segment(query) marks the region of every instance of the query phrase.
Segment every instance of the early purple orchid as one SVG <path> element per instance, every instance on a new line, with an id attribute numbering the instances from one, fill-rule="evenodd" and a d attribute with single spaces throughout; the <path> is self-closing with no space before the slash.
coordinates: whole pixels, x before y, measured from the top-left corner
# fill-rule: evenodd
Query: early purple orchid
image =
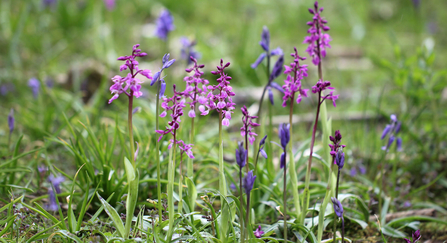
<path id="1" fill-rule="evenodd" d="M 170 134 L 174 135 L 175 129 L 176 131 L 179 127 L 179 122 L 181 121 L 180 117 L 183 116 L 183 109 L 185 106 L 185 101 L 183 98 L 183 92 L 178 92 L 176 89 L 176 85 L 173 85 L 173 90 L 174 94 L 171 98 L 164 97 L 161 106 L 164 110 L 160 115 L 160 117 L 164 117 L 167 115 L 167 111 L 172 111 L 171 115 L 172 119 L 168 124 L 168 125 L 165 130 L 156 130 L 156 132 L 163 135 L 159 137 L 158 141 L 160 141 L 163 136 L 172 133 Z M 172 102 L 171 106 L 170 107 L 169 103 Z"/>
<path id="2" fill-rule="evenodd" d="M 257 230 L 253 232 L 256 238 L 261 238 L 262 236 L 262 235 L 266 232 L 262 231 L 260 224 L 257 229 L 255 229 Z"/>
<path id="3" fill-rule="evenodd" d="M 136 57 L 142 57 L 148 55 L 139 49 L 138 50 L 139 44 L 133 46 L 132 56 L 121 56 L 116 60 L 123 61 L 126 63 L 120 66 L 120 71 L 123 71 L 129 69 L 130 73 L 129 73 L 124 77 L 117 75 L 112 78 L 112 80 L 114 83 L 110 88 L 110 90 L 113 95 L 113 97 L 109 100 L 109 104 L 119 97 L 119 95 L 123 93 L 129 97 L 139 97 L 143 94 L 140 90 L 142 81 L 135 77 L 139 74 L 145 77 L 150 80 L 152 79 L 151 71 L 147 69 L 143 70 L 138 68 L 138 61 L 135 60 Z M 130 89 L 130 91 L 127 90 Z"/>
<path id="4" fill-rule="evenodd" d="M 223 61 L 221 58 L 220 65 L 221 66 L 217 66 L 217 71 L 210 71 L 214 75 L 221 75 L 216 81 L 219 83 L 216 85 L 209 85 L 207 88 L 209 91 L 205 99 L 199 100 L 200 105 L 199 110 L 201 111 L 201 115 L 207 115 L 210 110 L 217 110 L 222 118 L 222 126 L 229 126 L 232 112 L 233 113 L 235 103 L 232 101 L 232 97 L 236 94 L 232 90 L 230 83 L 231 77 L 227 75 L 224 71 L 230 64 L 229 62 L 223 65 Z M 212 93 L 216 91 L 216 94 Z"/>
<path id="5" fill-rule="evenodd" d="M 412 241 L 411 241 L 408 239 L 404 238 L 404 239 L 406 242 L 407 243 L 414 243 L 418 242 L 421 238 L 420 230 L 418 230 L 412 234 Z"/>
<path id="6" fill-rule="evenodd" d="M 287 78 L 284 82 L 286 83 L 282 87 L 284 91 L 283 102 L 282 106 L 286 108 L 287 102 L 290 99 L 292 103 L 295 96 L 295 93 L 299 93 L 297 95 L 296 102 L 299 104 L 301 101 L 303 96 L 307 98 L 308 89 L 302 89 L 301 82 L 303 78 L 308 76 L 307 71 L 307 65 L 300 65 L 299 62 L 306 59 L 305 57 L 300 57 L 295 46 L 294 48 L 295 53 L 291 53 L 291 55 L 294 59 L 290 66 L 284 65 L 285 69 L 284 74 L 287 74 Z"/>
<path id="7" fill-rule="evenodd" d="M 311 26 L 307 32 L 311 36 L 306 36 L 303 42 L 309 44 L 309 45 L 306 51 L 312 58 L 312 63 L 316 66 L 320 64 L 322 58 L 326 57 L 326 48 L 331 48 L 329 42 L 332 40 L 329 34 L 323 32 L 323 31 L 327 32 L 330 28 L 326 25 L 328 20 L 323 19 L 320 15 L 324 9 L 318 7 L 318 2 L 315 2 L 314 9 L 309 9 L 309 12 L 314 15 L 313 20 L 308 22 L 307 21 L 307 25 Z"/>
<path id="8" fill-rule="evenodd" d="M 194 72 L 192 76 L 187 76 L 183 79 L 186 83 L 186 88 L 183 94 L 185 98 L 191 100 L 185 103 L 190 105 L 190 110 L 187 115 L 191 118 L 196 116 L 195 110 L 196 106 L 196 103 L 205 104 L 207 100 L 206 96 L 208 91 L 207 86 L 209 83 L 209 81 L 200 77 L 204 74 L 200 69 L 204 68 L 205 65 L 201 64 L 201 65 L 198 64 L 196 59 L 191 55 L 190 60 L 194 63 L 194 67 L 184 70 L 189 73 Z"/>
<path id="9" fill-rule="evenodd" d="M 332 100 L 334 108 L 335 106 L 336 108 L 336 104 L 335 100 L 337 100 L 339 96 L 340 95 L 333 95 L 334 90 L 333 92 L 332 90 L 329 94 L 322 97 L 321 96 L 322 92 L 323 91 L 327 89 L 333 90 L 335 88 L 331 87 L 330 88 L 331 82 L 329 81 L 324 81 L 319 80 L 316 84 L 317 85 L 312 86 L 312 93 L 318 93 L 321 98 L 319 103 L 322 103 L 325 99 Z"/>
<path id="10" fill-rule="evenodd" d="M 257 127 L 261 125 L 255 122 L 252 120 L 257 118 L 257 116 L 250 116 L 250 115 L 246 106 L 244 105 L 241 109 L 243 115 L 242 120 L 243 126 L 240 128 L 242 137 L 248 136 L 248 141 L 249 141 L 251 145 L 256 139 L 257 134 L 252 130 L 255 127 Z"/>

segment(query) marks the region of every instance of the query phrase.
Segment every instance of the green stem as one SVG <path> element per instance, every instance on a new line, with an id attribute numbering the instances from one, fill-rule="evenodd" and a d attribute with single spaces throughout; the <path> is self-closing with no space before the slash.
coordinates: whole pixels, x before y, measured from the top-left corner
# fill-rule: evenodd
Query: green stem
<path id="1" fill-rule="evenodd" d="M 305 187 L 303 201 L 303 210 L 300 223 L 304 223 L 305 218 L 309 203 L 309 198 L 310 196 L 309 187 L 311 170 L 313 153 L 313 148 L 314 148 L 316 132 L 317 128 L 320 109 L 321 103 L 321 92 L 319 92 L 318 95 L 318 103 L 315 121 L 313 129 L 311 142 L 310 147 L 310 153 L 307 168 L 305 180 Z"/>
<path id="2" fill-rule="evenodd" d="M 334 167 L 334 157 L 332 157 L 332 162 L 330 168 L 328 179 L 327 187 L 326 188 L 326 192 L 322 205 L 320 206 L 319 219 L 319 225 L 323 225 L 324 223 L 324 216 L 328 203 L 329 203 L 333 188 L 332 184 L 333 182 L 332 176 Z M 317 236 L 317 241 L 318 243 L 321 242 L 323 231 L 323 227 L 318 227 Z"/>
<path id="3" fill-rule="evenodd" d="M 334 217 L 333 234 L 333 242 L 335 243 L 336 241 L 336 222 L 337 216 L 334 212 Z M 336 191 L 335 198 L 339 199 L 338 198 L 338 191 L 339 185 L 340 171 L 341 171 L 339 167 L 338 174 L 336 184 Z"/>
<path id="4" fill-rule="evenodd" d="M 245 226 L 245 230 L 244 231 L 246 232 L 247 238 L 249 238 L 248 235 L 249 237 L 248 231 L 249 227 L 249 223 L 250 211 L 251 211 L 248 205 L 250 205 L 250 194 L 252 192 L 247 193 L 247 205 L 246 214 L 246 218 L 245 222 L 246 222 Z"/>
<path id="5" fill-rule="evenodd" d="M 293 132 L 292 128 L 293 120 L 293 112 L 294 98 L 294 94 L 293 94 L 291 99 L 289 115 L 290 134 L 289 149 L 289 169 L 290 177 L 292 185 L 292 190 L 295 208 L 298 218 L 301 213 L 298 191 L 298 184 L 295 164 L 293 152 Z"/>
<path id="6" fill-rule="evenodd" d="M 130 155 L 132 165 L 133 165 L 135 171 L 136 167 L 135 159 L 134 155 L 135 151 L 134 144 L 133 131 L 132 120 L 133 96 L 134 91 L 131 90 L 129 98 L 128 111 L 128 125 L 129 133 L 130 149 L 131 157 Z"/>
<path id="7" fill-rule="evenodd" d="M 285 162 L 284 166 L 283 185 L 283 195 L 284 213 L 284 239 L 286 243 L 287 241 L 287 199 L 286 194 L 287 176 L 286 171 L 287 173 L 287 167 Z M 286 160 L 287 153 L 285 147 L 284 150 L 284 159 Z"/>
<path id="8" fill-rule="evenodd" d="M 240 185 L 240 201 L 242 209 L 244 207 L 243 202 L 243 192 L 242 173 L 242 169 L 241 167 L 239 171 Z M 244 227 L 243 212 L 241 208 L 240 212 L 241 234 L 241 242 L 245 242 L 245 234 Z"/>
<path id="9" fill-rule="evenodd" d="M 191 180 L 195 179 L 193 177 L 193 159 L 192 159 L 188 157 L 187 166 L 187 175 Z M 193 144 L 194 142 L 194 118 L 192 118 L 191 121 L 190 138 L 190 144 Z"/>
<path id="10" fill-rule="evenodd" d="M 157 189 L 158 203 L 159 223 L 161 223 L 163 214 L 162 207 L 161 186 L 161 172 L 159 148 L 160 146 L 158 139 L 156 137 L 156 149 L 155 153 L 156 153 L 157 173 Z M 157 84 L 156 105 L 156 112 L 155 116 L 156 120 L 156 130 L 160 129 L 159 128 L 159 102 L 160 96 L 159 98 L 160 87 L 160 83 L 158 80 Z"/>
<path id="11" fill-rule="evenodd" d="M 219 115 L 219 156 L 218 154 L 219 160 L 219 190 L 222 196 L 225 197 L 226 197 L 227 194 L 225 176 L 224 171 L 223 154 L 223 150 L 222 131 L 222 119 L 223 113 L 220 112 Z M 222 201 L 223 203 L 223 199 L 222 197 Z"/>
<path id="12" fill-rule="evenodd" d="M 182 196 L 183 184 L 183 177 L 182 168 L 183 154 L 182 152 L 180 157 L 179 172 L 180 172 L 179 179 L 179 195 L 178 193 L 179 198 L 178 211 L 181 215 L 182 214 L 183 202 Z"/>
<path id="13" fill-rule="evenodd" d="M 174 218 L 175 212 L 173 195 L 174 191 L 174 184 L 175 168 L 176 148 L 177 146 L 175 142 L 176 136 L 176 132 L 174 129 L 173 139 L 174 143 L 171 148 L 168 169 L 168 186 L 167 190 L 168 198 L 169 226 L 167 238 L 168 243 L 171 241 L 172 235 L 174 231 L 173 226 L 174 228 Z"/>

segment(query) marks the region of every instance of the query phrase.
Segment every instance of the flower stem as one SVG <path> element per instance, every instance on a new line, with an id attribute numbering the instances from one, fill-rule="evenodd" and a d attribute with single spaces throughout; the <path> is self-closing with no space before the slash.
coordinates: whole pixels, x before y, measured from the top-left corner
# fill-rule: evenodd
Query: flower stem
<path id="1" fill-rule="evenodd" d="M 250 193 L 251 192 L 247 193 L 247 207 L 246 211 L 245 230 L 244 229 L 246 236 L 247 234 L 247 238 L 249 238 L 248 235 L 249 235 L 248 232 L 249 224 L 250 226 L 249 221 L 250 211 L 251 211 L 248 205 L 250 205 Z"/>
<path id="2" fill-rule="evenodd" d="M 334 218 L 333 235 L 333 242 L 337 241 L 336 240 L 336 222 L 337 216 L 338 215 L 334 214 Z M 339 185 L 340 171 L 341 171 L 339 167 L 338 172 L 338 174 L 336 184 L 336 191 L 335 198 L 339 199 L 338 198 L 338 191 Z"/>
<path id="3" fill-rule="evenodd" d="M 133 97 L 133 92 L 135 92 L 131 90 L 129 98 L 128 111 L 128 120 L 129 138 L 130 144 L 131 162 L 134 168 L 135 171 L 136 167 L 136 166 L 134 154 L 134 145 L 133 130 L 132 121 Z"/>
<path id="4" fill-rule="evenodd" d="M 243 190 L 242 173 L 242 169 L 241 167 L 239 171 L 240 187 L 240 200 L 241 206 L 243 209 Z M 241 230 L 241 242 L 245 242 L 245 236 L 244 223 L 242 209 L 240 211 Z"/>
<path id="5" fill-rule="evenodd" d="M 188 157 L 187 166 L 187 175 L 192 181 L 193 179 L 193 159 L 192 159 Z M 192 118 L 191 121 L 190 139 L 190 144 L 193 144 L 194 142 L 194 118 Z"/>
<path id="6" fill-rule="evenodd" d="M 219 190 L 222 196 L 225 197 L 226 197 L 227 193 L 226 186 L 224 170 L 223 157 L 223 150 L 222 131 L 222 118 L 224 114 L 221 112 L 219 112 L 219 156 L 218 154 L 219 160 Z M 223 197 L 222 200 L 223 202 Z"/>
<path id="7" fill-rule="evenodd" d="M 310 153 L 307 168 L 305 182 L 305 187 L 303 201 L 303 211 L 300 222 L 303 223 L 306 215 L 307 210 L 309 203 L 310 194 L 309 189 L 310 177 L 312 161 L 313 150 L 314 146 L 317 127 L 321 103 L 321 92 L 319 92 L 318 95 L 318 103 L 316 116 L 312 134 L 312 136 L 310 148 Z"/>
<path id="8" fill-rule="evenodd" d="M 157 189 L 158 203 L 159 223 L 161 223 L 162 219 L 163 212 L 162 211 L 162 207 L 161 186 L 161 171 L 159 149 L 160 144 L 159 143 L 157 138 L 156 141 L 156 149 L 155 153 L 156 153 L 157 173 Z M 160 87 L 160 83 L 158 80 L 157 84 L 156 105 L 156 112 L 155 116 L 156 122 L 156 130 L 160 129 L 159 128 L 159 102 L 160 96 L 159 98 Z"/>
<path id="9" fill-rule="evenodd" d="M 179 173 L 180 173 L 179 178 L 179 192 L 178 197 L 179 195 L 178 211 L 181 215 L 182 211 L 183 201 L 182 196 L 183 184 L 182 161 L 183 163 L 183 154 L 182 152 L 180 156 Z"/>
<path id="10" fill-rule="evenodd" d="M 297 213 L 298 218 L 301 212 L 301 211 L 298 192 L 298 185 L 294 158 L 293 151 L 293 132 L 292 128 L 293 116 L 294 94 L 292 94 L 290 106 L 289 117 L 290 132 L 289 151 L 289 168 L 290 178 L 292 185 L 292 190 L 295 209 Z"/>
<path id="11" fill-rule="evenodd" d="M 285 162 L 284 167 L 283 186 L 283 195 L 284 213 L 284 239 L 286 243 L 287 241 L 287 198 L 286 194 L 287 176 L 286 172 L 287 170 L 287 166 Z M 285 147 L 284 149 L 284 157 L 285 161 L 287 157 L 287 153 Z"/>

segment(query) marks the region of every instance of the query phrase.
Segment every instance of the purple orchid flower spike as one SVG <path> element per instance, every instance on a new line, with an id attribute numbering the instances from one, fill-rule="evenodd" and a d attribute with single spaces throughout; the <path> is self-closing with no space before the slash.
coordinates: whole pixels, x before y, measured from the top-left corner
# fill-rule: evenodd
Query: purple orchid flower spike
<path id="1" fill-rule="evenodd" d="M 307 71 L 307 65 L 300 65 L 300 61 L 307 59 L 304 57 L 300 57 L 295 46 L 294 49 L 295 53 L 291 53 L 291 55 L 294 59 L 293 61 L 289 66 L 285 65 L 285 69 L 284 74 L 288 74 L 286 80 L 284 80 L 285 84 L 282 87 L 284 91 L 283 102 L 282 107 L 286 107 L 288 99 L 292 103 L 295 98 L 296 94 L 296 101 L 299 105 L 303 97 L 307 97 L 308 89 L 302 89 L 301 79 L 308 76 Z"/>
<path id="2" fill-rule="evenodd" d="M 196 117 L 196 107 L 198 102 L 200 106 L 201 105 L 207 105 L 208 100 L 207 96 L 208 90 L 207 86 L 210 82 L 208 80 L 201 78 L 204 73 L 201 69 L 206 65 L 201 64 L 200 66 L 197 62 L 197 59 L 190 55 L 191 62 L 194 63 L 194 67 L 184 70 L 189 73 L 193 72 L 193 76 L 187 76 L 183 79 L 186 83 L 186 88 L 183 93 L 185 97 L 188 101 L 185 103 L 190 105 L 190 110 L 187 115 L 191 118 Z"/>
<path id="3" fill-rule="evenodd" d="M 110 11 L 114 10 L 115 6 L 116 5 L 115 0 L 104 0 L 104 3 L 108 11 Z"/>
<path id="4" fill-rule="evenodd" d="M 261 238 L 264 233 L 264 231 L 262 231 L 262 229 L 260 225 L 259 225 L 257 229 L 255 229 L 257 230 L 253 232 L 256 238 Z"/>
<path id="5" fill-rule="evenodd" d="M 176 85 L 173 85 L 173 90 L 174 94 L 171 98 L 163 97 L 163 101 L 161 105 L 161 106 L 164 110 L 160 115 L 160 117 L 164 117 L 166 116 L 168 111 L 172 111 L 171 115 L 172 119 L 168 124 L 168 125 L 165 130 L 156 130 L 156 133 L 162 134 L 161 135 L 158 140 L 159 142 L 163 136 L 167 134 L 171 134 L 174 135 L 175 130 L 176 130 L 180 127 L 179 122 L 181 121 L 180 117 L 183 116 L 183 109 L 185 106 L 185 101 L 183 98 L 183 92 L 178 92 L 176 89 Z M 172 141 L 173 143 L 177 141 Z M 172 105 L 169 104 L 172 103 Z"/>
<path id="6" fill-rule="evenodd" d="M 333 95 L 333 91 L 331 91 L 328 95 L 322 96 L 322 93 L 325 90 L 332 90 L 335 88 L 331 87 L 330 88 L 331 82 L 329 81 L 324 81 L 320 80 L 315 84 L 317 85 L 312 86 L 312 93 L 317 93 L 322 97 L 320 103 L 327 99 L 333 101 L 333 106 L 336 107 L 336 104 L 335 99 L 336 101 L 339 97 L 339 95 Z"/>
<path id="7" fill-rule="evenodd" d="M 399 132 L 401 127 L 401 122 L 397 120 L 397 119 L 396 115 L 392 114 L 390 117 L 391 121 L 391 123 L 387 125 L 386 126 L 383 131 L 381 137 L 382 141 L 385 137 L 389 136 L 387 145 L 382 147 L 382 150 L 384 150 L 388 151 L 395 140 L 396 142 L 397 151 L 402 151 L 402 140 L 400 137 L 396 137 Z"/>
<path id="8" fill-rule="evenodd" d="M 155 35 L 159 38 L 164 41 L 166 41 L 169 33 L 175 29 L 175 27 L 173 23 L 174 20 L 169 10 L 165 9 L 161 13 L 156 23 L 156 28 Z"/>
<path id="9" fill-rule="evenodd" d="M 139 74 L 145 77 L 150 80 L 152 79 L 151 70 L 143 70 L 138 67 L 139 62 L 135 60 L 138 57 L 143 57 L 148 55 L 139 49 L 139 43 L 133 46 L 132 56 L 120 56 L 117 60 L 126 62 L 119 67 L 121 72 L 125 70 L 129 69 L 129 73 L 124 77 L 117 75 L 112 78 L 112 80 L 114 83 L 110 88 L 111 93 L 113 94 L 112 98 L 108 101 L 109 105 L 123 93 L 129 97 L 129 98 L 133 97 L 137 98 L 142 95 L 141 89 L 141 85 L 143 82 L 136 76 Z"/>
<path id="10" fill-rule="evenodd" d="M 412 234 L 412 241 L 411 241 L 408 239 L 404 238 L 404 239 L 406 242 L 407 243 L 415 243 L 419 241 L 421 239 L 420 230 L 418 230 Z"/>
<path id="11" fill-rule="evenodd" d="M 240 128 L 242 137 L 248 136 L 248 141 L 249 141 L 251 145 L 256 139 L 257 134 L 253 131 L 253 128 L 256 127 L 260 126 L 260 124 L 253 122 L 255 121 L 252 120 L 257 118 L 257 116 L 250 116 L 250 115 L 246 106 L 244 105 L 241 109 L 243 116 L 242 120 L 243 124 L 244 125 Z"/>
<path id="12" fill-rule="evenodd" d="M 230 62 L 223 64 L 223 60 L 221 58 L 220 65 L 221 66 L 217 66 L 217 71 L 210 71 L 214 75 L 219 75 L 220 77 L 215 80 L 219 83 L 216 85 L 210 85 L 207 87 L 208 91 L 206 98 L 201 101 L 198 101 L 202 104 L 198 107 L 201 112 L 201 115 L 207 115 L 210 110 L 217 110 L 222 119 L 222 126 L 229 126 L 231 118 L 231 114 L 233 113 L 235 103 L 233 102 L 232 98 L 236 94 L 232 91 L 232 87 L 230 85 L 230 81 L 232 78 L 225 73 L 225 68 L 230 67 Z"/>
<path id="13" fill-rule="evenodd" d="M 192 148 L 193 144 L 187 144 L 185 143 L 181 140 L 178 141 L 179 147 L 180 151 L 181 149 L 181 154 L 185 153 L 189 158 L 193 159 L 195 158 L 192 152 Z"/>
<path id="14" fill-rule="evenodd" d="M 320 64 L 322 58 L 326 57 L 326 48 L 331 48 L 329 42 L 332 40 L 329 34 L 322 32 L 326 32 L 330 29 L 327 25 L 326 27 L 327 21 L 320 16 L 321 12 L 322 14 L 323 8 L 318 8 L 318 2 L 315 2 L 314 9 L 309 9 L 309 12 L 314 15 L 313 20 L 307 23 L 310 27 L 307 32 L 311 36 L 306 36 L 303 42 L 309 45 L 306 51 L 312 58 L 312 63 L 317 66 Z"/>

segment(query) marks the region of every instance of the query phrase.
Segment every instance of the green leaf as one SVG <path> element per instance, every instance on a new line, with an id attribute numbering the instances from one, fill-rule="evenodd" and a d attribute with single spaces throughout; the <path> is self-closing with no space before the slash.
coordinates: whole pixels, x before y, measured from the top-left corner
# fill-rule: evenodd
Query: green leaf
<path id="1" fill-rule="evenodd" d="M 124 237 L 125 233 L 125 229 L 122 221 L 119 215 L 114 208 L 97 193 L 97 195 L 101 202 L 104 207 L 105 210 L 109 217 L 111 218 L 115 225 L 121 237 Z"/>
<path id="2" fill-rule="evenodd" d="M 389 236 L 397 238 L 402 238 L 407 236 L 404 233 L 389 226 L 383 226 L 382 229 L 382 233 Z"/>
<path id="3" fill-rule="evenodd" d="M 197 191 L 194 183 L 192 179 L 188 177 L 186 177 L 186 183 L 188 190 L 188 205 L 190 209 L 191 212 L 195 211 L 194 210 L 195 204 L 197 197 Z"/>
<path id="4" fill-rule="evenodd" d="M 78 243 L 80 243 L 84 242 L 75 235 L 65 230 L 60 230 L 54 233 L 62 235 L 64 236 L 72 240 L 73 240 Z"/>

